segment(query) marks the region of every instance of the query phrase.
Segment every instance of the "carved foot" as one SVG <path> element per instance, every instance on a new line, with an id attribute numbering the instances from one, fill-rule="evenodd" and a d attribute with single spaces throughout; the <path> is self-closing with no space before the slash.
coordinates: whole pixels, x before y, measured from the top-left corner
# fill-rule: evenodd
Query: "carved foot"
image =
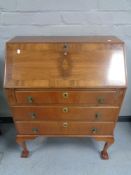
<path id="1" fill-rule="evenodd" d="M 21 158 L 28 158 L 29 154 L 29 151 L 27 150 L 23 150 L 21 154 Z"/>
<path id="2" fill-rule="evenodd" d="M 100 154 L 102 159 L 104 160 L 108 160 L 109 158 L 108 153 L 103 151 L 102 150 Z"/>
<path id="3" fill-rule="evenodd" d="M 22 150 L 21 157 L 24 158 L 28 158 L 29 156 L 29 151 L 26 145 L 26 141 L 29 140 L 35 139 L 37 136 L 38 135 L 25 135 L 27 136 L 23 135 L 17 135 L 16 140 L 17 143 L 21 146 Z"/>
<path id="4" fill-rule="evenodd" d="M 106 142 L 103 149 L 100 154 L 102 159 L 104 160 L 108 160 L 109 158 L 107 150 L 112 144 L 112 142 Z"/>
<path id="5" fill-rule="evenodd" d="M 29 151 L 28 150 L 25 142 L 19 142 L 19 144 L 22 148 L 23 150 L 21 154 L 22 159 L 23 158 L 27 158 L 29 155 Z"/>

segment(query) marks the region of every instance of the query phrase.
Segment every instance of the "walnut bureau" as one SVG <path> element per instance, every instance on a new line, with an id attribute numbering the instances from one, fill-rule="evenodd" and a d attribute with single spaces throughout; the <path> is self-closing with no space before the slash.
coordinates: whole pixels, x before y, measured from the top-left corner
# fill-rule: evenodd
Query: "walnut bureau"
<path id="1" fill-rule="evenodd" d="M 105 143 L 103 150 L 101 152 L 101 158 L 105 159 L 109 158 L 107 150 L 114 141 L 114 130 L 126 89 L 126 69 L 124 47 L 123 41 L 113 36 L 75 36 L 69 37 L 65 36 L 61 37 L 28 36 L 24 37 L 20 36 L 12 39 L 6 43 L 6 56 L 5 63 L 4 86 L 8 102 L 10 106 L 17 131 L 16 142 L 22 146 L 22 157 L 28 157 L 29 153 L 26 145 L 26 141 L 36 138 L 37 136 L 70 137 L 90 137 L 95 139 L 98 141 L 104 141 Z"/>

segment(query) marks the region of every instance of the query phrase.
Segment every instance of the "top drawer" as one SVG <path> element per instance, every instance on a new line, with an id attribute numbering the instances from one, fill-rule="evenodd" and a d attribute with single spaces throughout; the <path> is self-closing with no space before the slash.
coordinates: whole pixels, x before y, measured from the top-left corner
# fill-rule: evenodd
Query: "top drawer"
<path id="1" fill-rule="evenodd" d="M 123 92 L 121 91 L 118 92 L 114 90 L 110 91 L 102 90 L 97 90 L 79 91 L 76 90 L 72 91 L 23 91 L 17 90 L 16 92 L 15 90 L 16 100 L 17 104 L 24 105 L 31 105 L 50 104 L 77 104 L 96 105 L 113 105 L 118 106 L 121 102 Z"/>

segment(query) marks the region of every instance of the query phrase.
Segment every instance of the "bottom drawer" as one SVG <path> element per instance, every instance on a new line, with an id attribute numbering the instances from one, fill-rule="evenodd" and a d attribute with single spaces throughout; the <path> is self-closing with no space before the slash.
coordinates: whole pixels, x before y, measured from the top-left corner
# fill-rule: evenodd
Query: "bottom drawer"
<path id="1" fill-rule="evenodd" d="M 58 122 L 54 121 L 52 122 L 46 121 L 42 121 L 44 122 L 16 122 L 16 124 L 17 130 L 19 134 L 27 134 L 44 135 L 113 135 L 113 130 L 115 126 L 115 123 L 111 122 L 107 123 L 103 122 L 99 123 L 87 122 Z"/>

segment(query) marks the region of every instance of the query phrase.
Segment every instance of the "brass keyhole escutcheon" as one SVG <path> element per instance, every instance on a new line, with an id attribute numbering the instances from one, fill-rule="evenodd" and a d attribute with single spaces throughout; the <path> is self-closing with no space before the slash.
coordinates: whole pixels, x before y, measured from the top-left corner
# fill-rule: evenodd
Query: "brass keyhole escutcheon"
<path id="1" fill-rule="evenodd" d="M 68 92 L 64 92 L 63 95 L 64 98 L 68 98 L 69 96 Z"/>
<path id="2" fill-rule="evenodd" d="M 68 126 L 68 122 L 64 122 L 63 125 L 64 128 L 67 128 Z"/>
<path id="3" fill-rule="evenodd" d="M 96 128 L 92 128 L 92 130 L 91 130 L 93 134 L 96 134 L 97 133 L 97 129 Z"/>
<path id="4" fill-rule="evenodd" d="M 101 115 L 101 113 L 100 112 L 96 112 L 95 117 L 96 119 L 100 119 Z"/>
<path id="5" fill-rule="evenodd" d="M 68 107 L 64 107 L 63 110 L 64 113 L 67 113 L 69 111 Z"/>
<path id="6" fill-rule="evenodd" d="M 68 44 L 66 42 L 64 45 L 64 56 L 67 56 L 68 54 Z"/>
<path id="7" fill-rule="evenodd" d="M 27 99 L 28 103 L 33 103 L 33 99 L 32 96 L 28 96 Z"/>
<path id="8" fill-rule="evenodd" d="M 37 134 L 39 130 L 37 129 L 39 128 L 32 128 L 32 132 L 35 134 Z"/>
<path id="9" fill-rule="evenodd" d="M 105 102 L 105 98 L 103 97 L 98 97 L 97 100 L 99 104 L 104 104 Z"/>

